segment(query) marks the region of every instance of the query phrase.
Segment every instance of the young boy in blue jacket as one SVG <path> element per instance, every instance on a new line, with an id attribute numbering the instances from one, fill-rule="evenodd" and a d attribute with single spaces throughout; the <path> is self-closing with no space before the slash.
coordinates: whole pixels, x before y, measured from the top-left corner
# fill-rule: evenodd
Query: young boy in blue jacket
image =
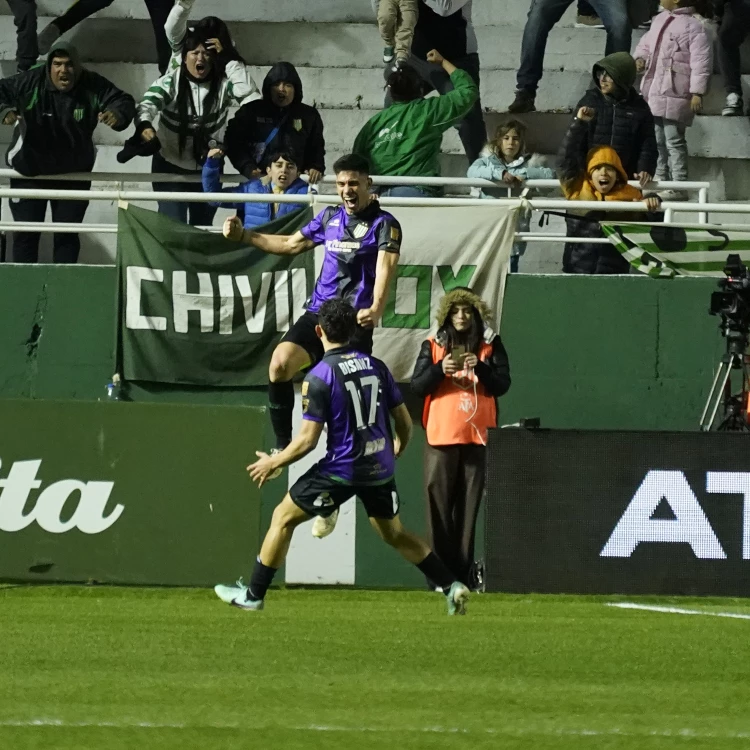
<path id="1" fill-rule="evenodd" d="M 287 152 L 273 152 L 266 161 L 266 176 L 232 187 L 222 189 L 220 179 L 224 153 L 221 149 L 215 148 L 210 150 L 202 171 L 203 192 L 212 193 L 289 194 L 307 194 L 309 185 L 299 177 L 299 171 L 294 156 Z M 243 219 L 244 229 L 250 229 L 262 225 L 303 207 L 304 204 L 288 203 L 230 202 L 211 203 L 211 205 L 226 208 L 234 208 Z"/>

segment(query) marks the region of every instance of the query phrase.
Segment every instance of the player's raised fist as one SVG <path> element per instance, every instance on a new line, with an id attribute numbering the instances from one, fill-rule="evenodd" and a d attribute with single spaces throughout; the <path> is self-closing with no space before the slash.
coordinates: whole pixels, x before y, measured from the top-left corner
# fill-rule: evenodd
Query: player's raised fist
<path id="1" fill-rule="evenodd" d="M 233 216 L 226 219 L 223 226 L 223 235 L 228 239 L 237 242 L 242 241 L 244 233 L 243 223 L 237 216 Z"/>

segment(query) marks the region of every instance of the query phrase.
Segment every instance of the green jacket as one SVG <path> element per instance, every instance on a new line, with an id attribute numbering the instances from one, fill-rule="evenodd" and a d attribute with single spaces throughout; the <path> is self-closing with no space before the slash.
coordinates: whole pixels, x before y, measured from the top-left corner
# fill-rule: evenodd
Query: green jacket
<path id="1" fill-rule="evenodd" d="M 439 158 L 443 133 L 458 122 L 467 114 L 478 98 L 478 88 L 467 72 L 457 69 L 451 76 L 453 90 L 439 97 L 422 98 L 404 103 L 394 103 L 371 118 L 360 131 L 355 140 L 353 151 L 367 158 L 373 175 L 407 176 L 440 176 Z"/>

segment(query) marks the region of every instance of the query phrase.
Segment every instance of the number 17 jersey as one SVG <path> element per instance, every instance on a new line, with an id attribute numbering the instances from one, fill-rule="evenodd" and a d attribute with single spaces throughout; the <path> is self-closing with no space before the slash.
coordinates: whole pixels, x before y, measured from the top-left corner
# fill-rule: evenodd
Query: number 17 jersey
<path id="1" fill-rule="evenodd" d="M 390 411 L 404 402 L 403 398 L 387 366 L 379 359 L 346 347 L 328 350 L 323 358 L 306 376 L 302 385 L 303 419 L 326 424 L 328 432 L 326 456 L 317 464 L 319 472 L 345 484 L 360 485 L 375 485 L 387 482 L 392 478 L 395 470 L 395 458 L 390 416 Z"/>

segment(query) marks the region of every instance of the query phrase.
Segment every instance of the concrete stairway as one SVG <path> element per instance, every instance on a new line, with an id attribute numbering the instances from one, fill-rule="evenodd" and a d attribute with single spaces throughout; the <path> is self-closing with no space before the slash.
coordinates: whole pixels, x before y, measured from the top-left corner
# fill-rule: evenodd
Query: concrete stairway
<path id="1" fill-rule="evenodd" d="M 305 100 L 320 107 L 325 125 L 329 167 L 338 155 L 348 151 L 359 129 L 382 105 L 383 76 L 380 55 L 382 46 L 368 0 L 291 0 L 281 3 L 264 0 L 243 3 L 236 0 L 197 0 L 193 16 L 218 15 L 229 21 L 237 46 L 253 68 L 258 86 L 272 63 L 285 58 L 298 66 L 305 90 Z M 574 28 L 574 4 L 550 36 L 536 112 L 523 118 L 530 127 L 531 147 L 553 159 L 570 119 L 570 111 L 586 89 L 593 63 L 603 55 L 604 31 Z M 116 0 L 112 5 L 68 34 L 79 47 L 88 65 L 138 97 L 157 76 L 151 28 L 143 0 Z M 750 122 L 745 118 L 718 117 L 724 99 L 720 80 L 716 75 L 706 103 L 706 112 L 689 131 L 691 179 L 712 180 L 711 200 L 745 199 L 750 193 L 747 165 L 750 158 Z M 482 65 L 482 99 L 489 133 L 507 116 L 505 111 L 513 96 L 522 32 L 530 0 L 477 0 L 474 11 Z M 14 72 L 15 36 L 12 18 L 4 0 L 0 0 L 0 70 L 5 76 Z M 99 147 L 97 170 L 124 171 L 113 157 L 126 136 L 100 126 L 95 136 Z M 464 176 L 467 164 L 457 134 L 452 131 L 444 137 L 442 162 L 445 175 Z M 560 250 L 556 245 L 544 244 L 529 249 L 523 270 L 558 270 Z M 109 262 L 114 255 L 113 237 L 95 238 L 86 237 L 82 259 L 89 262 Z M 67 6 L 68 0 L 39 0 L 39 29 Z M 86 218 L 92 222 L 112 222 L 116 216 L 114 206 L 93 203 Z M 136 159 L 124 167 L 135 174 L 149 170 L 150 160 Z M 0 143 L 10 140 L 10 128 L 0 126 Z"/>

